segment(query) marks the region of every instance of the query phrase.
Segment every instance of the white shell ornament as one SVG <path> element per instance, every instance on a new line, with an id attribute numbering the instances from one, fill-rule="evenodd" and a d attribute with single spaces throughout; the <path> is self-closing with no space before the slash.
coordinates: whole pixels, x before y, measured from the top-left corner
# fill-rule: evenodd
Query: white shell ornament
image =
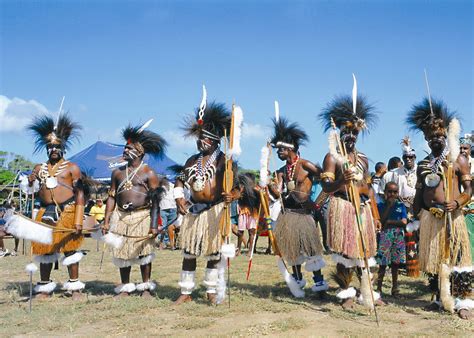
<path id="1" fill-rule="evenodd" d="M 205 181 L 200 178 L 197 178 L 194 182 L 192 186 L 194 191 L 199 192 L 203 190 L 205 185 Z"/>
<path id="2" fill-rule="evenodd" d="M 435 187 L 439 185 L 441 179 L 439 175 L 435 173 L 433 173 L 426 175 L 425 180 L 425 182 L 426 186 L 431 187 Z"/>
<path id="3" fill-rule="evenodd" d="M 53 189 L 57 187 L 58 183 L 56 177 L 47 177 L 45 183 L 46 187 L 49 189 Z"/>
<path id="4" fill-rule="evenodd" d="M 296 188 L 295 183 L 294 181 L 290 181 L 289 183 L 288 181 L 287 187 L 289 191 L 292 191 Z"/>

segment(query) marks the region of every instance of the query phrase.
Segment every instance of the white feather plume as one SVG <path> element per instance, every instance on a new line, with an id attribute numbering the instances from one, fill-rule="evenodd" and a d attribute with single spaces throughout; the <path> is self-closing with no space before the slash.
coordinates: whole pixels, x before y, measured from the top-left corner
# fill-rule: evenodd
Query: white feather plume
<path id="1" fill-rule="evenodd" d="M 361 304 L 365 306 L 370 309 L 373 309 L 374 305 L 372 299 L 371 291 L 371 287 L 370 285 L 371 281 L 369 278 L 369 274 L 366 269 L 362 269 L 362 272 L 360 284 L 361 297 L 360 298 Z"/>
<path id="2" fill-rule="evenodd" d="M 243 121 L 243 112 L 240 106 L 236 106 L 235 105 L 233 115 L 234 113 L 233 134 L 232 147 L 228 152 L 228 156 L 238 156 L 242 153 L 241 146 L 240 142 L 241 140 L 241 133 Z"/>
<path id="3" fill-rule="evenodd" d="M 354 116 L 356 114 L 357 100 L 357 81 L 355 76 L 353 72 L 353 87 L 352 94 L 353 108 L 353 112 Z"/>
<path id="4" fill-rule="evenodd" d="M 65 96 L 63 96 L 61 101 L 59 110 L 57 116 L 56 121 L 54 126 L 54 130 L 56 130 L 58 125 L 60 116 L 62 112 L 63 105 L 65 98 Z"/>
<path id="5" fill-rule="evenodd" d="M 15 214 L 9 218 L 6 224 L 6 228 L 7 232 L 18 238 L 38 242 L 44 244 L 51 244 L 53 236 L 52 229 L 37 223 L 28 218 L 24 216 Z"/>
<path id="6" fill-rule="evenodd" d="M 207 91 L 205 86 L 203 83 L 202 89 L 203 91 L 202 98 L 199 109 L 199 113 L 198 114 L 200 119 L 202 119 L 204 114 L 205 108 L 206 110 L 207 100 Z"/>
<path id="7" fill-rule="evenodd" d="M 338 163 L 342 163 L 344 159 L 340 153 L 338 151 L 338 135 L 337 130 L 332 129 L 329 133 L 328 139 L 329 151 L 331 155 L 335 158 Z"/>
<path id="8" fill-rule="evenodd" d="M 268 182 L 268 162 L 270 151 L 267 145 L 261 148 L 260 167 L 260 177 L 259 184 L 262 188 L 267 186 Z"/>
<path id="9" fill-rule="evenodd" d="M 275 100 L 274 102 L 275 110 L 275 118 L 276 122 L 278 122 L 280 118 L 279 102 Z"/>
<path id="10" fill-rule="evenodd" d="M 444 309 L 452 314 L 454 311 L 454 299 L 451 294 L 450 287 L 450 281 L 449 277 L 451 272 L 449 267 L 445 264 L 442 264 L 441 266 L 439 278 L 440 278 L 440 297 L 441 303 Z"/>
<path id="11" fill-rule="evenodd" d="M 449 159 L 451 162 L 455 162 L 460 152 L 460 143 L 459 139 L 461 130 L 461 127 L 458 119 L 454 118 L 453 118 L 448 127 L 448 139 L 449 155 Z"/>
<path id="12" fill-rule="evenodd" d="M 152 123 L 153 119 L 154 118 L 150 119 L 145 123 L 142 126 L 138 131 L 138 133 L 142 133 L 146 128 L 148 128 L 151 123 Z"/>
<path id="13" fill-rule="evenodd" d="M 305 294 L 304 290 L 300 287 L 292 275 L 290 275 L 283 261 L 279 256 L 277 259 L 277 264 L 281 274 L 283 277 L 290 291 L 295 298 L 304 298 Z"/>
<path id="14" fill-rule="evenodd" d="M 102 235 L 102 240 L 107 244 L 118 250 L 123 246 L 125 239 L 123 236 L 120 236 L 110 232 L 108 232 L 108 233 L 103 236 Z"/>

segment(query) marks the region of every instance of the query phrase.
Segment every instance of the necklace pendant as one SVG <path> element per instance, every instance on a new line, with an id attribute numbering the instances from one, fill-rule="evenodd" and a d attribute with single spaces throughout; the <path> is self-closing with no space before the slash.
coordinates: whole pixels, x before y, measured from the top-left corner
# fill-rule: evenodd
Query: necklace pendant
<path id="1" fill-rule="evenodd" d="M 45 184 L 48 189 L 53 189 L 57 187 L 58 183 L 56 177 L 47 177 L 46 180 Z"/>
<path id="2" fill-rule="evenodd" d="M 194 191 L 199 192 L 203 190 L 204 190 L 205 182 L 202 178 L 196 178 L 194 182 L 193 183 L 192 187 Z"/>
<path id="3" fill-rule="evenodd" d="M 440 181 L 441 180 L 439 175 L 435 173 L 431 173 L 431 174 L 426 175 L 425 180 L 425 184 L 429 187 L 434 188 L 432 187 L 436 187 L 439 185 Z"/>
<path id="4" fill-rule="evenodd" d="M 123 189 L 128 191 L 132 189 L 133 187 L 133 183 L 131 181 L 127 180 L 124 185 L 123 188 Z"/>
<path id="5" fill-rule="evenodd" d="M 295 190 L 296 186 L 295 182 L 293 181 L 289 181 L 287 185 L 287 187 L 288 191 L 292 191 Z"/>

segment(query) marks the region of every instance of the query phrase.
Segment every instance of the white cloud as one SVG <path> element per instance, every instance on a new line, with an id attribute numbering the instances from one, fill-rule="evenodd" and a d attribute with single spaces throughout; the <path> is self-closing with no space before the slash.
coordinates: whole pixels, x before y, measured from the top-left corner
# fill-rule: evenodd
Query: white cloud
<path id="1" fill-rule="evenodd" d="M 271 133 L 271 129 L 269 127 L 263 126 L 259 124 L 252 124 L 244 122 L 243 124 L 242 131 L 242 136 L 244 139 L 255 138 L 260 139 L 264 139 L 269 137 Z"/>
<path id="2" fill-rule="evenodd" d="M 22 132 L 25 127 L 34 115 L 48 113 L 48 111 L 44 105 L 34 100 L 26 100 L 19 98 L 10 99 L 4 95 L 0 95 L 0 132 Z"/>

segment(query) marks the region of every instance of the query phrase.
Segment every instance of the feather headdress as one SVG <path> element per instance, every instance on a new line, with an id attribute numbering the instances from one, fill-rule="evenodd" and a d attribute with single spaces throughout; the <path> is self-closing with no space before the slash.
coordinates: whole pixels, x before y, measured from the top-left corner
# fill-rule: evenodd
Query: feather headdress
<path id="1" fill-rule="evenodd" d="M 31 124 L 26 127 L 35 135 L 35 145 L 34 152 L 37 152 L 48 144 L 57 144 L 64 150 L 68 150 L 72 143 L 72 139 L 79 139 L 79 130 L 83 128 L 78 124 L 72 121 L 67 113 L 63 114 L 60 114 L 56 121 L 51 117 L 46 115 L 35 117 L 31 123 Z"/>
<path id="2" fill-rule="evenodd" d="M 186 136 L 193 136 L 197 138 L 204 136 L 219 141 L 224 136 L 225 132 L 229 135 L 231 124 L 231 113 L 225 106 L 223 103 L 212 102 L 208 105 L 207 100 L 207 92 L 205 86 L 203 86 L 203 96 L 201 102 L 200 107 L 196 109 L 195 116 L 192 116 L 186 119 L 184 129 L 186 133 Z"/>
<path id="3" fill-rule="evenodd" d="M 403 155 L 409 155 L 407 156 L 415 155 L 415 151 L 411 146 L 411 141 L 409 137 L 407 136 L 405 136 L 402 140 L 401 142 L 401 146 Z"/>
<path id="4" fill-rule="evenodd" d="M 238 175 L 239 187 L 243 189 L 243 192 L 240 198 L 240 203 L 245 206 L 252 208 L 257 208 L 259 201 L 259 197 L 255 190 L 256 185 L 255 180 L 255 176 L 251 173 L 247 173 Z"/>
<path id="5" fill-rule="evenodd" d="M 426 139 L 428 139 L 435 135 L 442 135 L 447 136 L 447 130 L 450 122 L 455 117 L 455 113 L 450 111 L 445 103 L 440 100 L 432 100 L 431 105 L 428 97 L 426 97 L 419 103 L 414 105 L 408 114 L 406 122 L 411 130 L 423 132 Z"/>
<path id="6" fill-rule="evenodd" d="M 319 115 L 319 118 L 323 124 L 324 131 L 329 131 L 332 127 L 332 119 L 337 127 L 342 131 L 347 130 L 367 131 L 371 128 L 374 127 L 377 120 L 377 116 L 375 111 L 375 107 L 367 102 L 367 99 L 363 96 L 357 96 L 355 101 L 350 95 L 344 95 L 342 96 L 338 96 L 329 103 Z M 355 106 L 356 110 L 354 113 L 354 107 Z"/>
<path id="7" fill-rule="evenodd" d="M 280 117 L 277 121 L 276 117 L 272 120 L 274 125 L 274 132 L 271 138 L 271 142 L 272 146 L 277 147 L 283 147 L 290 148 L 296 150 L 302 145 L 306 143 L 309 139 L 307 134 L 300 127 L 298 123 L 290 123 L 286 118 Z"/>
<path id="8" fill-rule="evenodd" d="M 152 120 L 148 120 L 144 125 L 138 126 L 128 126 L 122 130 L 122 137 L 126 140 L 127 144 L 134 144 L 141 153 L 142 154 L 149 154 L 155 157 L 162 156 L 167 146 L 167 142 L 161 136 L 154 132 L 145 129 L 148 127 Z"/>

